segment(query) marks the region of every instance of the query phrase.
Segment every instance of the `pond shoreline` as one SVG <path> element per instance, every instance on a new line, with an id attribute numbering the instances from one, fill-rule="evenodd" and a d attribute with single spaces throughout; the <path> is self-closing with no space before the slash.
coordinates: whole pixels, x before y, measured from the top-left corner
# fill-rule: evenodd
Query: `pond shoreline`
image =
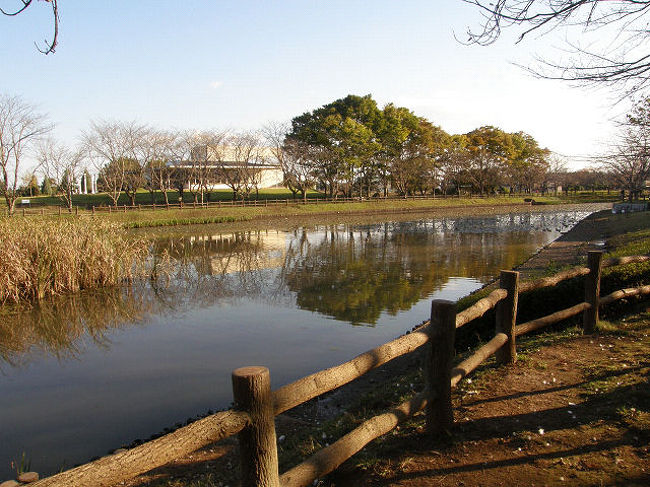
<path id="1" fill-rule="evenodd" d="M 561 203 L 546 205 L 515 204 L 511 205 L 486 205 L 419 208 L 401 208 L 393 210 L 380 210 L 329 212 L 310 214 L 297 214 L 281 216 L 260 215 L 248 220 L 207 224 L 192 224 L 181 228 L 173 227 L 145 227 L 129 230 L 134 233 L 149 235 L 164 232 L 167 236 L 175 233 L 185 233 L 189 227 L 202 228 L 209 227 L 222 232 L 231 232 L 265 230 L 291 230 L 304 226 L 313 226 L 329 224 L 357 224 L 362 217 L 364 223 L 379 223 L 389 221 L 407 221 L 419 218 L 442 218 L 475 217 L 516 213 L 537 213 L 567 211 L 596 211 L 611 208 L 612 203 Z"/>

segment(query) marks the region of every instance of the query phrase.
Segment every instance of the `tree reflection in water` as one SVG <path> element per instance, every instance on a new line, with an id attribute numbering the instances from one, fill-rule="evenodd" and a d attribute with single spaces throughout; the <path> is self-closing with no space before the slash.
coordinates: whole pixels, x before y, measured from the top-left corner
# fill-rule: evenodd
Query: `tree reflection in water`
<path id="1" fill-rule="evenodd" d="M 142 286 L 131 285 L 121 288 L 114 288 L 53 298 L 29 305 L 2 307 L 0 323 L 0 372 L 4 363 L 14 366 L 22 366 L 27 364 L 32 356 L 47 354 L 61 359 L 77 357 L 83 353 L 84 343 L 87 339 L 100 346 L 107 347 L 111 344 L 108 335 L 110 330 L 139 323 L 154 307 L 152 301 L 143 298 L 141 291 Z"/>
<path id="2" fill-rule="evenodd" d="M 288 232 L 272 230 L 218 234 L 191 234 L 180 237 L 164 237 L 153 240 L 151 258 L 167 270 L 146 282 L 132 283 L 121 288 L 58 298 L 38 303 L 30 307 L 3 307 L 0 323 L 0 363 L 18 366 L 28 362 L 33 354 L 46 353 L 61 358 L 77 356 L 83 352 L 85 339 L 104 347 L 110 345 L 109 330 L 139 323 L 149 314 L 179 314 L 191 309 L 233 304 L 244 298 L 271 304 L 310 310 L 352 324 L 375 325 L 383 312 L 394 315 L 444 287 L 452 277 L 470 277 L 485 283 L 504 268 L 511 268 L 526 259 L 530 253 L 586 216 L 586 212 L 499 215 L 486 218 L 441 219 L 359 225 L 317 225 Z"/>

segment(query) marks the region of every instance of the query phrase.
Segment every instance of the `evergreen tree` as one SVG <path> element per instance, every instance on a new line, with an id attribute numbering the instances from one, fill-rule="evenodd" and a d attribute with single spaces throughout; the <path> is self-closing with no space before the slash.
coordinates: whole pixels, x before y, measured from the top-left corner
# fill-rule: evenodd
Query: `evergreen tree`
<path id="1" fill-rule="evenodd" d="M 45 176 L 41 185 L 41 194 L 49 196 L 51 196 L 53 192 L 51 181 L 50 177 Z"/>

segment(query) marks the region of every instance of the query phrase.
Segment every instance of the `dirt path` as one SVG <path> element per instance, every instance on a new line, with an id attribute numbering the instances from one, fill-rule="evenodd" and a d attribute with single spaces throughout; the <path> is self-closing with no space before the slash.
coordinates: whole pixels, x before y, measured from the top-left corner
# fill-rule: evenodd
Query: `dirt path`
<path id="1" fill-rule="evenodd" d="M 524 345 L 529 351 L 512 367 L 494 369 L 465 382 L 454 398 L 456 426 L 450 437 L 436 441 L 428 440 L 416 422 L 382 444 L 377 461 L 367 461 L 367 471 L 344 472 L 332 477 L 325 485 L 340 486 L 553 486 L 650 485 L 650 461 L 648 444 L 650 439 L 650 388 L 648 382 L 650 371 L 650 308 L 643 313 L 622 323 L 624 328 L 615 335 L 599 336 L 560 336 L 550 345 L 538 337 Z"/>

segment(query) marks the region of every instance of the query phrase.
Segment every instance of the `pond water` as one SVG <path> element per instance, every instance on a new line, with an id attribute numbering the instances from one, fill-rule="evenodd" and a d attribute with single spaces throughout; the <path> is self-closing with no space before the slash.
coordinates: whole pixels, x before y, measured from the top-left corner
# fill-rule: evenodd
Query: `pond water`
<path id="1" fill-rule="evenodd" d="M 590 211 L 547 211 L 474 218 L 446 218 L 374 223 L 312 225 L 288 230 L 259 230 L 224 234 L 216 227 L 191 228 L 186 233 L 152 238 L 152 255 L 172 257 L 157 280 L 126 287 L 60 298 L 29 308 L 4 308 L 0 328 L 0 480 L 11 477 L 24 452 L 33 469 L 45 475 L 104 454 L 113 449 L 151 435 L 201 413 L 228 407 L 231 400 L 230 371 L 242 365 L 266 365 L 271 371 L 273 388 L 338 363 L 394 338 L 428 318 L 431 298 L 458 299 L 497 277 L 499 269 L 512 268 L 586 216 Z"/>

